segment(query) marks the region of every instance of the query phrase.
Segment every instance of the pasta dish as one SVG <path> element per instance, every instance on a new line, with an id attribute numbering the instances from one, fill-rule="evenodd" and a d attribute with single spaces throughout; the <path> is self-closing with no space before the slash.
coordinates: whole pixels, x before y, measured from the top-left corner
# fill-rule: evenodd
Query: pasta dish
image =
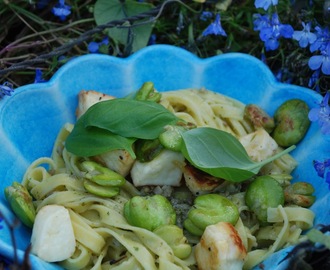
<path id="1" fill-rule="evenodd" d="M 125 135 L 124 143 L 133 146 L 122 149 L 110 149 L 104 152 L 84 156 L 72 152 L 66 145 L 70 136 L 74 136 L 80 127 L 72 123 L 65 124 L 57 136 L 51 157 L 42 157 L 34 161 L 27 170 L 21 183 L 31 196 L 36 215 L 32 225 L 32 253 L 49 262 L 56 262 L 66 269 L 135 269 L 252 269 L 278 250 L 297 243 L 301 240 L 303 231 L 313 226 L 314 213 L 308 209 L 313 202 L 312 192 L 299 193 L 290 173 L 298 166 L 295 159 L 272 136 L 268 123 L 272 118 L 256 105 L 244 104 L 239 101 L 204 88 L 175 90 L 166 92 L 155 92 L 157 99 L 141 100 L 147 104 L 158 103 L 180 121 L 173 123 L 171 116 L 165 126 L 166 135 L 148 139 Z M 245 169 L 238 170 L 230 167 L 225 159 L 223 169 L 211 167 L 212 157 L 207 162 L 208 168 L 204 170 L 204 160 L 195 160 L 188 144 L 199 128 L 208 133 L 207 138 L 213 137 L 213 129 L 220 130 L 224 141 L 224 150 L 234 140 L 240 143 L 254 164 L 263 164 L 256 174 L 254 170 L 248 178 Z M 117 100 L 125 104 L 126 98 L 120 99 L 93 91 L 80 91 L 76 118 L 84 123 L 86 132 L 95 132 L 100 138 L 108 133 L 114 136 L 114 131 L 104 131 L 101 114 L 96 126 L 88 127 L 93 120 L 86 115 L 96 105 Z M 48 246 L 45 242 L 53 232 L 57 237 L 56 241 L 61 241 L 60 253 L 56 251 L 56 245 Z M 209 139 L 199 139 L 195 146 L 215 148 Z M 223 151 L 223 155 L 239 161 L 243 158 L 236 153 Z M 87 152 L 100 142 L 95 139 L 86 149 Z M 313 188 L 307 183 L 298 182 L 304 190 Z M 51 215 L 53 220 L 46 229 L 44 223 Z M 261 163 L 275 155 L 280 156 L 266 164 Z M 62 228 L 60 232 L 48 231 L 58 226 Z M 118 118 L 123 125 L 131 120 Z M 173 140 L 168 143 L 167 138 L 168 133 Z M 183 149 L 180 135 L 186 143 Z M 112 111 L 113 118 L 120 113 Z M 230 181 L 235 174 L 238 178 L 234 181 Z M 60 257 L 55 257 L 56 252 L 64 255 Z M 85 135 L 76 136 L 83 140 Z M 145 125 L 153 120 L 151 116 Z M 257 118 L 262 115 L 262 123 Z M 60 219 L 66 215 L 68 219 Z"/>

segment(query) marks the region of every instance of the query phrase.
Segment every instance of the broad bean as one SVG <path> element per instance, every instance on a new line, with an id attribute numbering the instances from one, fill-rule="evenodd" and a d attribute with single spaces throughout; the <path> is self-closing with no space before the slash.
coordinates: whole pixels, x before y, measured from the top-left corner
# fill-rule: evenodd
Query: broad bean
<path id="1" fill-rule="evenodd" d="M 309 109 L 308 105 L 302 100 L 298 99 L 292 99 L 283 103 L 276 111 L 274 115 L 275 123 L 275 128 L 273 131 L 272 136 L 279 146 L 288 147 L 292 145 L 297 144 L 305 135 L 310 125 L 310 121 L 308 117 Z"/>
<path id="2" fill-rule="evenodd" d="M 196 235 L 201 236 L 208 225 L 212 225 L 217 223 L 221 221 L 230 223 L 234 225 L 237 221 L 239 217 L 239 212 L 237 207 L 235 204 L 225 197 L 217 194 L 205 194 L 199 196 L 195 199 L 194 204 L 188 213 L 188 218 L 184 222 L 184 227 L 192 234 Z"/>
<path id="3" fill-rule="evenodd" d="M 259 221 L 263 224 L 267 223 L 267 208 L 272 207 L 277 207 L 284 204 L 284 193 L 283 189 L 277 180 L 276 180 L 270 176 L 266 175 L 264 176 L 260 176 L 251 182 L 248 187 L 245 194 L 245 202 L 249 209 L 254 212 Z"/>
<path id="4" fill-rule="evenodd" d="M 162 225 L 172 225 L 176 223 L 176 213 L 173 207 L 166 197 L 157 194 L 152 196 L 135 196 L 125 203 L 124 208 L 124 216 L 128 222 L 131 225 L 147 229 L 151 231 Z"/>
<path id="5" fill-rule="evenodd" d="M 33 200 L 27 189 L 21 184 L 17 182 L 15 182 L 10 186 L 6 187 L 4 191 L 5 195 L 5 196 L 13 211 L 20 220 L 21 222 L 27 226 L 32 228 L 36 215 L 35 207 L 34 206 L 32 200 Z"/>
<path id="6" fill-rule="evenodd" d="M 244 117 L 248 119 L 256 129 L 263 128 L 269 133 L 273 130 L 275 126 L 274 119 L 270 116 L 262 109 L 258 106 L 253 104 L 249 104 L 245 106 L 244 113 Z"/>
<path id="7" fill-rule="evenodd" d="M 167 242 L 172 249 L 174 253 L 174 255 L 181 259 L 183 259 L 187 258 L 190 254 L 192 250 L 191 246 L 188 242 L 187 238 L 184 236 L 183 231 L 181 228 L 175 225 L 163 225 L 158 227 L 153 231 L 153 232 L 162 238 L 163 240 Z"/>
<path id="8" fill-rule="evenodd" d="M 314 187 L 310 184 L 306 182 L 296 182 L 292 184 L 285 188 L 284 192 L 285 196 L 285 201 L 289 203 L 294 203 L 292 204 L 298 205 L 302 207 L 309 207 L 315 202 L 316 198 L 316 197 L 312 195 L 314 192 Z"/>

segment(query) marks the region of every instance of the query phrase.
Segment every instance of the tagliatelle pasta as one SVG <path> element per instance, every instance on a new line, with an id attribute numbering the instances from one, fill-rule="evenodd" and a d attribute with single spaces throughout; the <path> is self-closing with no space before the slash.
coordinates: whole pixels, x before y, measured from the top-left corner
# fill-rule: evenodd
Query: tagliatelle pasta
<path id="1" fill-rule="evenodd" d="M 175 256 L 171 247 L 159 236 L 151 231 L 130 225 L 123 216 L 123 208 L 125 203 L 134 196 L 142 193 L 128 181 L 121 189 L 120 194 L 110 198 L 103 198 L 87 192 L 83 184 L 85 172 L 80 169 L 79 165 L 83 159 L 68 152 L 64 146 L 66 138 L 72 130 L 72 124 L 66 124 L 59 133 L 55 142 L 51 158 L 40 158 L 33 162 L 24 175 L 23 182 L 33 197 L 37 212 L 45 205 L 53 204 L 62 205 L 68 209 L 76 238 L 76 251 L 71 257 L 59 263 L 65 269 L 128 269 L 159 269 L 164 270 L 171 269 L 198 269 L 193 251 L 187 259 L 181 259 Z M 237 205 L 240 215 L 235 227 L 247 252 L 244 269 L 250 269 L 278 250 L 298 241 L 303 230 L 310 228 L 313 224 L 314 215 L 312 211 L 301 207 L 288 205 L 268 209 L 268 226 L 261 225 L 249 210 L 244 200 L 244 192 L 239 184 L 226 183 L 216 188 L 213 192 L 224 195 Z M 185 89 L 162 93 L 161 104 L 180 118 L 194 124 L 199 127 L 208 126 L 228 132 L 238 138 L 248 135 L 255 131 L 254 126 L 244 116 L 245 104 L 220 94 L 204 89 Z M 297 164 L 291 156 L 287 154 L 277 160 L 265 166 L 262 171 L 266 173 L 291 173 Z M 195 237 L 187 236 L 193 245 L 197 241 Z M 279 147 L 275 151 L 282 151 Z"/>

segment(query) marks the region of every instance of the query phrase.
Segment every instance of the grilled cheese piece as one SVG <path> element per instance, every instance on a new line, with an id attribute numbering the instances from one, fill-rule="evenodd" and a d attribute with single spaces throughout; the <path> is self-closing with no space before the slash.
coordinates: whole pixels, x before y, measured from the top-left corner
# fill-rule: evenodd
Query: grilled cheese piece
<path id="1" fill-rule="evenodd" d="M 199 242 L 196 246 L 194 255 L 196 259 L 199 270 L 242 270 L 245 258 L 247 254 L 246 250 L 238 233 L 233 225 L 229 223 L 225 222 L 219 222 L 218 224 L 212 225 L 207 226 Z"/>
<path id="2" fill-rule="evenodd" d="M 134 186 L 159 185 L 180 186 L 182 175 L 182 168 L 184 165 L 185 159 L 181 153 L 172 151 L 165 149 L 157 156 L 149 162 L 144 162 L 136 161 L 133 166 L 131 170 L 131 177 L 133 181 Z"/>
<path id="3" fill-rule="evenodd" d="M 69 212 L 64 206 L 58 205 L 46 205 L 40 209 L 36 216 L 35 222 L 34 222 L 31 240 L 32 249 L 31 252 L 43 260 L 49 262 L 55 262 L 62 261 L 71 257 L 75 251 L 76 243 L 75 237 L 70 217 Z"/>
<path id="4" fill-rule="evenodd" d="M 85 90 L 81 90 L 78 95 L 78 106 L 76 110 L 76 115 L 77 119 L 83 115 L 91 106 L 97 103 L 102 101 L 114 99 L 116 97 L 102 93 L 92 90 L 87 91 Z"/>
<path id="5" fill-rule="evenodd" d="M 185 164 L 187 165 L 183 168 L 183 174 L 185 181 L 186 185 L 191 192 L 195 195 L 199 195 L 206 194 L 211 192 L 223 182 L 223 180 L 212 176 L 196 168 L 189 164 Z"/>

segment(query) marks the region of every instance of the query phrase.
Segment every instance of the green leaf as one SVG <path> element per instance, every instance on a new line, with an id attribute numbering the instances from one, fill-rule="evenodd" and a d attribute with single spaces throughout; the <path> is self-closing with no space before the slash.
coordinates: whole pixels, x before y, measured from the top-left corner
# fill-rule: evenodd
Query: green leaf
<path id="1" fill-rule="evenodd" d="M 93 156 L 104 153 L 108 151 L 120 149 L 124 149 L 128 151 L 133 158 L 135 158 L 135 154 L 132 148 L 132 146 L 136 139 L 122 137 L 122 136 L 114 134 L 112 132 L 94 127 L 85 128 L 83 122 L 83 115 L 77 122 L 66 140 L 65 144 L 66 150 L 78 156 L 85 157 Z"/>
<path id="2" fill-rule="evenodd" d="M 126 18 L 132 16 L 148 11 L 154 7 L 152 4 L 146 3 L 141 3 L 136 1 L 130 0 L 123 1 L 115 0 L 99 0 L 95 3 L 94 10 L 94 17 L 97 24 L 98 25 L 104 24 L 114 20 L 121 20 Z M 152 29 L 152 23 L 146 23 L 139 26 L 128 28 L 108 28 L 108 34 L 111 38 L 120 43 L 126 46 L 130 45 L 130 34 L 133 39 L 132 42 L 132 53 L 146 46 L 150 37 Z M 137 21 L 132 24 L 135 25 L 143 21 Z"/>
<path id="3" fill-rule="evenodd" d="M 156 139 L 160 133 L 164 131 L 164 125 L 173 124 L 179 120 L 174 114 L 170 112 L 161 105 L 157 103 L 149 101 L 142 101 L 118 98 L 97 103 L 90 107 L 84 115 L 83 121 L 85 128 L 92 126 L 107 130 L 119 135 L 126 137 L 132 137 L 142 139 Z"/>
<path id="4" fill-rule="evenodd" d="M 206 127 L 202 127 L 189 130 L 182 133 L 182 137 L 184 142 L 181 151 L 187 160 L 196 167 L 216 177 L 219 177 L 229 181 L 240 182 L 248 179 L 257 173 L 262 166 L 292 150 L 294 147 L 289 148 L 282 152 L 261 162 L 255 162 L 250 159 L 244 148 L 238 140 L 232 135 L 223 131 Z"/>

